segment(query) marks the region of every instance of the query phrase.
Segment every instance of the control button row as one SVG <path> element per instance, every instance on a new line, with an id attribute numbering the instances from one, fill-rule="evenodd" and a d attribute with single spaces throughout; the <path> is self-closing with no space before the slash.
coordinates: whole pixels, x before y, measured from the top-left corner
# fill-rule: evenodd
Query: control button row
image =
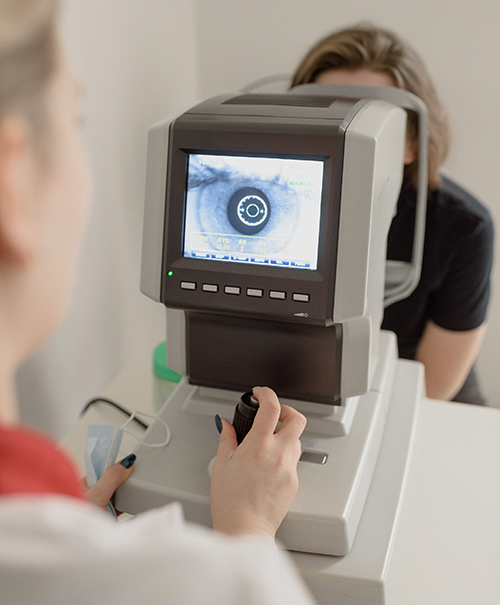
<path id="1" fill-rule="evenodd" d="M 250 297 L 262 298 L 264 295 L 264 290 L 257 288 L 247 288 L 246 295 Z M 292 300 L 299 302 L 310 302 L 310 295 L 303 293 L 292 293 Z M 269 293 L 269 298 L 280 300 L 285 300 L 287 296 L 287 292 L 271 290 Z M 236 286 L 224 286 L 224 294 L 235 295 L 241 295 L 241 288 Z M 217 293 L 220 287 L 216 284 L 203 283 L 202 286 L 202 290 L 206 292 Z M 180 284 L 181 289 L 188 290 L 196 290 L 197 286 L 196 282 L 182 281 Z"/>

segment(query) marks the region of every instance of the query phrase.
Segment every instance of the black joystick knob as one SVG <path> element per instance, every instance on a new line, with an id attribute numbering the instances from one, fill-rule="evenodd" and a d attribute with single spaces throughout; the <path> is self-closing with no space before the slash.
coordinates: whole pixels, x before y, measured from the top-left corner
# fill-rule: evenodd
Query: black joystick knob
<path id="1" fill-rule="evenodd" d="M 246 392 L 242 397 L 235 409 L 233 420 L 233 425 L 235 429 L 237 437 L 238 445 L 242 442 L 244 438 L 251 428 L 256 414 L 259 407 L 259 403 L 253 396 L 252 392 Z"/>

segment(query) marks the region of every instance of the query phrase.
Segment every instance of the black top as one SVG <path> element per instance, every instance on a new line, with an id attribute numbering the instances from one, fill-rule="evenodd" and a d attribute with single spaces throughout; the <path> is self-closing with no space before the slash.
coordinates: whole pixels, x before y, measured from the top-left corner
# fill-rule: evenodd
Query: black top
<path id="1" fill-rule="evenodd" d="M 423 260 L 420 282 L 412 294 L 406 299 L 393 304 L 385 310 L 382 328 L 396 332 L 401 357 L 410 359 L 414 358 L 426 324 L 429 319 L 442 328 L 453 331 L 466 331 L 479 327 L 485 320 L 490 291 L 490 274 L 492 265 L 494 232 L 491 217 L 487 209 L 476 199 L 453 181 L 443 177 L 440 187 L 429 192 Z M 416 191 L 412 184 L 405 181 L 399 198 L 396 215 L 393 220 L 388 237 L 388 259 L 410 261 L 412 248 L 415 217 Z"/>

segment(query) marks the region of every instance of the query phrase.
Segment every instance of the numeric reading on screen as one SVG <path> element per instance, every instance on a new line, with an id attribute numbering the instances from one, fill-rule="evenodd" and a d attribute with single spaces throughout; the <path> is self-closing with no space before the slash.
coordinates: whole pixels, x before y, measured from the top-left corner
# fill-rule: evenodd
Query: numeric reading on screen
<path id="1" fill-rule="evenodd" d="M 195 154 L 189 154 L 185 220 L 183 257 L 259 265 L 280 266 L 295 269 L 317 270 L 320 215 L 324 165 L 322 160 Z"/>

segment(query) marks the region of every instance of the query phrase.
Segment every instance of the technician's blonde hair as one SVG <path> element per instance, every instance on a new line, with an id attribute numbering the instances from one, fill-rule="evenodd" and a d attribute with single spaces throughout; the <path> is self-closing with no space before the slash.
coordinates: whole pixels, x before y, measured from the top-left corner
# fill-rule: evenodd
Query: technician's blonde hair
<path id="1" fill-rule="evenodd" d="M 427 69 L 418 54 L 406 43 L 389 31 L 369 25 L 359 25 L 336 32 L 319 41 L 307 54 L 297 69 L 293 77 L 291 86 L 313 82 L 323 72 L 333 69 L 356 69 L 365 68 L 390 75 L 398 87 L 413 93 L 422 99 L 428 110 L 429 148 L 429 188 L 437 187 L 440 182 L 439 171 L 448 153 L 450 141 L 450 132 L 447 114 L 438 96 Z M 409 113 L 409 137 L 416 142 L 418 132 L 416 115 Z M 405 169 L 405 174 L 415 182 L 418 171 L 418 165 L 416 161 Z"/>
<path id="2" fill-rule="evenodd" d="M 27 118 L 34 131 L 37 132 L 44 127 L 44 94 L 55 70 L 57 55 L 56 16 L 59 4 L 58 0 L 0 0 L 0 120 L 13 113 L 22 114 Z"/>

